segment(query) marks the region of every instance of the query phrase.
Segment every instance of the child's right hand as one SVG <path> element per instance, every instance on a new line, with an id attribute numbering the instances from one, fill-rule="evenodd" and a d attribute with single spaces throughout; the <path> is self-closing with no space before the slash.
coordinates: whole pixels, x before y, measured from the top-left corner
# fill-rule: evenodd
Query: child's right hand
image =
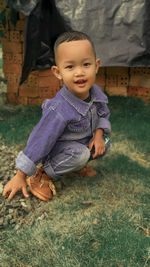
<path id="1" fill-rule="evenodd" d="M 4 197 L 8 197 L 8 198 L 10 201 L 19 190 L 22 190 L 22 192 L 25 198 L 29 197 L 27 190 L 26 176 L 22 171 L 18 170 L 16 175 L 6 184 L 3 191 L 3 195 Z"/>

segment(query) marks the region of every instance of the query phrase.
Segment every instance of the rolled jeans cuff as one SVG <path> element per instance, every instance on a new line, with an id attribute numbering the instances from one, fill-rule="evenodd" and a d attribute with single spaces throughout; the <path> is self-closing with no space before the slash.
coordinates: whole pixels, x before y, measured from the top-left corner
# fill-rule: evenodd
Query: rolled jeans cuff
<path id="1" fill-rule="evenodd" d="M 20 170 L 26 174 L 26 175 L 31 176 L 36 170 L 36 166 L 33 161 L 32 161 L 21 151 L 18 156 L 16 160 L 16 168 Z"/>

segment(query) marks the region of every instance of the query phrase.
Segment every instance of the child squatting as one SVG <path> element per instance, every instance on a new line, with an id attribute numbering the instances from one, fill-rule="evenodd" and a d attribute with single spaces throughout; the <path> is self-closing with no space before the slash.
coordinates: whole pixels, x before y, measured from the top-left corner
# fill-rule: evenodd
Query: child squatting
<path id="1" fill-rule="evenodd" d="M 108 101 L 107 97 L 100 88 L 95 83 L 96 75 L 100 65 L 100 59 L 96 58 L 94 46 L 90 38 L 82 32 L 73 31 L 61 34 L 57 39 L 54 46 L 55 60 L 56 65 L 52 66 L 52 73 L 60 80 L 62 80 L 64 85 L 54 98 L 45 100 L 42 105 L 42 116 L 39 122 L 33 130 L 29 138 L 25 150 L 20 152 L 16 160 L 16 174 L 5 186 L 3 192 L 3 196 L 11 200 L 20 189 L 25 197 L 29 197 L 27 189 L 27 184 L 32 194 L 44 201 L 50 200 L 56 193 L 54 183 L 66 174 L 70 172 L 76 172 L 83 176 L 91 176 L 96 174 L 96 171 L 87 166 L 89 160 L 104 156 L 109 149 L 110 141 L 107 149 L 105 145 L 105 138 L 110 136 L 111 128 L 109 119 L 110 113 L 107 105 Z M 37 169 L 37 165 L 42 161 L 42 167 Z"/>

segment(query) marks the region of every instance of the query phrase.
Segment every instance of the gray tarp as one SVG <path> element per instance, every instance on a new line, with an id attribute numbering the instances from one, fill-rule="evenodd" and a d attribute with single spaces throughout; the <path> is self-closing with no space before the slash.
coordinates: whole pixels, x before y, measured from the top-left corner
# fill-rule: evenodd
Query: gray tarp
<path id="1" fill-rule="evenodd" d="M 55 0 L 56 6 L 63 18 L 72 29 L 86 32 L 92 39 L 95 45 L 97 55 L 101 60 L 101 66 L 150 66 L 150 0 Z M 52 0 L 7 0 L 9 6 L 29 16 L 30 14 L 39 2 L 43 1 L 43 3 L 51 3 Z M 51 29 L 56 30 L 56 24 L 55 22 L 47 26 Z"/>
<path id="2" fill-rule="evenodd" d="M 83 31 L 90 35 L 94 42 L 98 58 L 100 57 L 102 66 L 150 66 L 150 0 L 66 0 L 55 0 L 56 5 L 61 14 L 73 29 L 76 30 Z"/>

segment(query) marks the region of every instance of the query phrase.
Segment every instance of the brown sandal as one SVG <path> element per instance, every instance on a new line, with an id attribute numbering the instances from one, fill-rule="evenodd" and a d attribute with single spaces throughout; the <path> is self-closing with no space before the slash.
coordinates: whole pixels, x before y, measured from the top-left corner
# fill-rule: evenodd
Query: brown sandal
<path id="1" fill-rule="evenodd" d="M 85 166 L 85 167 L 77 171 L 74 172 L 82 176 L 86 176 L 91 177 L 97 175 L 97 174 L 96 170 L 93 169 L 89 166 Z"/>
<path id="2" fill-rule="evenodd" d="M 28 178 L 27 181 L 27 183 L 32 194 L 39 198 L 40 199 L 44 201 L 47 201 L 52 199 L 52 197 L 56 195 L 56 191 L 55 186 L 53 183 L 52 179 L 48 176 L 47 175 L 44 171 L 43 167 L 37 169 L 36 173 Z"/>

